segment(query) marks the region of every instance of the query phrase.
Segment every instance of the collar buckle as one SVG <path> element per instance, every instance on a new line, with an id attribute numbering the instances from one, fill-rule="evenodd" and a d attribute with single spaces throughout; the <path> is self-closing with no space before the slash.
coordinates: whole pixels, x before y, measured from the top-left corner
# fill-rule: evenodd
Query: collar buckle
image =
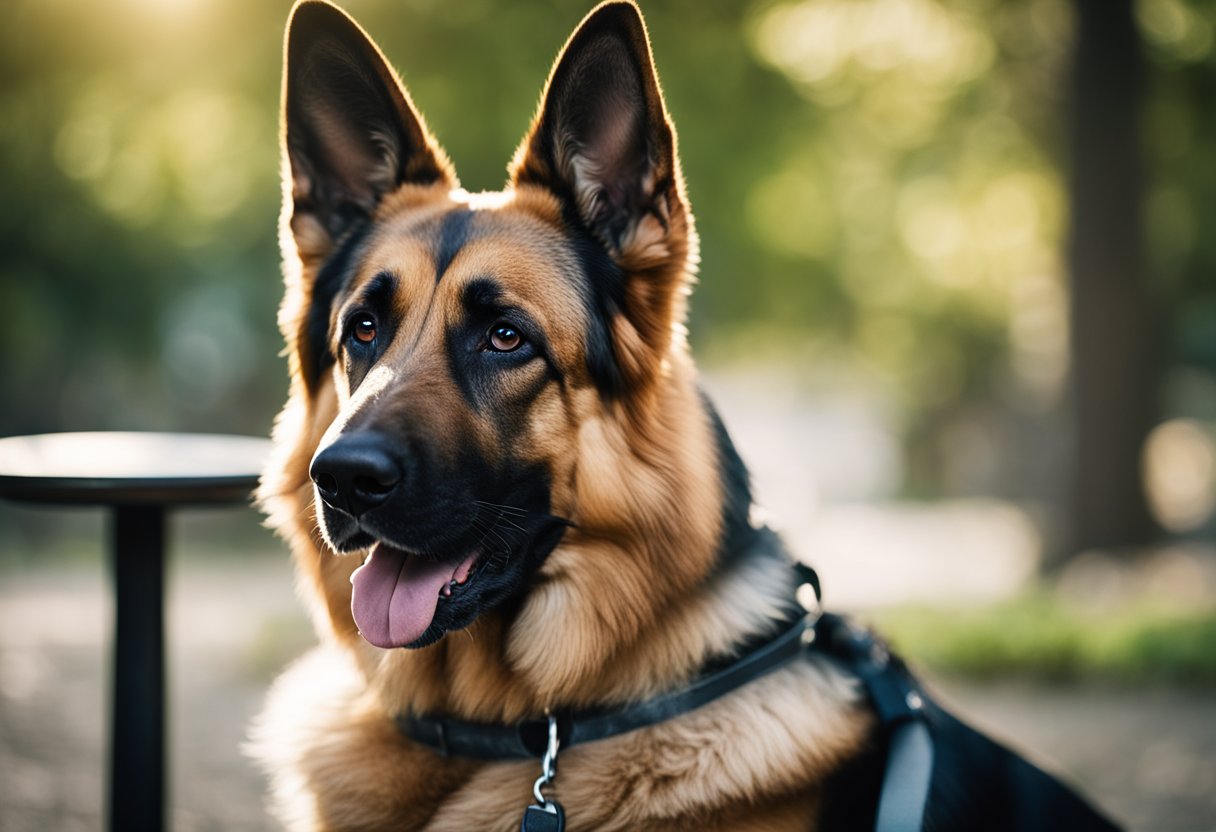
<path id="1" fill-rule="evenodd" d="M 560 740 L 558 734 L 558 719 L 551 713 L 547 713 L 548 727 L 548 741 L 546 750 L 542 760 L 542 774 L 535 782 L 533 786 L 533 793 L 538 805 L 544 805 L 549 802 L 544 798 L 541 789 L 553 781 L 556 775 L 557 756 L 560 745 Z"/>

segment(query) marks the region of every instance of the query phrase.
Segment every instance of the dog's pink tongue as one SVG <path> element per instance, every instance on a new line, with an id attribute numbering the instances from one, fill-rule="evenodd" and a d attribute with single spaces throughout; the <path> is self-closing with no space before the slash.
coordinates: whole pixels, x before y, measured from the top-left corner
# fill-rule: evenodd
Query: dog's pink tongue
<path id="1" fill-rule="evenodd" d="M 352 614 L 362 636 L 373 645 L 383 648 L 402 647 L 418 639 L 428 628 L 433 620 L 440 592 L 453 578 L 456 567 L 427 560 L 379 542 L 372 550 L 368 560 L 352 574 Z"/>

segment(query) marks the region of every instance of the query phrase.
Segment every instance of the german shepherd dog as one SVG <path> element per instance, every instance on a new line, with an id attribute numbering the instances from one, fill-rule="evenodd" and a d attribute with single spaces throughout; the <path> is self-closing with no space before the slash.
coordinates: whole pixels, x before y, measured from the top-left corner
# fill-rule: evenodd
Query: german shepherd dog
<path id="1" fill-rule="evenodd" d="M 468 194 L 389 64 L 358 25 L 332 4 L 309 0 L 296 5 L 288 25 L 283 93 L 284 205 L 280 226 L 287 292 L 279 314 L 291 371 L 291 395 L 274 428 L 276 451 L 258 493 L 272 524 L 289 541 L 322 644 L 279 679 L 255 728 L 251 750 L 272 775 L 274 813 L 291 828 L 361 830 L 518 830 L 541 767 L 535 759 L 477 759 L 418 741 L 402 729 L 403 715 L 437 715 L 470 724 L 510 726 L 558 712 L 608 712 L 679 690 L 776 633 L 793 606 L 794 565 L 754 522 L 746 470 L 698 383 L 683 327 L 699 249 L 677 153 L 641 14 L 629 0 L 604 3 L 586 17 L 560 52 L 502 192 Z M 807 830 L 872 828 L 886 747 L 864 688 L 837 660 L 812 652 L 687 713 L 561 751 L 560 773 L 548 787 L 571 829 Z M 1000 813 L 1013 799 L 1004 793 L 988 799 L 985 819 L 948 828 L 1005 829 Z"/>

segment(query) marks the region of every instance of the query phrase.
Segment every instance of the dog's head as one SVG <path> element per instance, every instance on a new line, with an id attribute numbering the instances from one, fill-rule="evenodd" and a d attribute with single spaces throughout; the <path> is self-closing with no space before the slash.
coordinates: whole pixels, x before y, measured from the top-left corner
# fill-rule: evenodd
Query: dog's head
<path id="1" fill-rule="evenodd" d="M 593 527 L 608 537 L 638 532 L 612 526 L 663 491 L 662 469 L 680 466 L 646 456 L 646 441 L 675 446 L 679 439 L 652 436 L 656 411 L 673 406 L 660 391 L 685 353 L 682 325 L 696 246 L 676 153 L 675 135 L 661 98 L 642 18 L 632 2 L 607 2 L 587 16 L 556 61 L 531 128 L 515 155 L 504 192 L 468 195 L 393 71 L 359 25 L 330 4 L 308 0 L 296 6 L 288 28 L 284 90 L 285 201 L 282 236 L 288 291 L 281 315 L 293 371 L 293 397 L 310 415 L 313 433 L 302 432 L 318 522 L 325 543 L 338 553 L 368 552 L 368 560 L 353 576 L 352 614 L 365 639 L 380 647 L 424 646 L 517 595 L 571 527 Z M 620 468 L 635 463 L 660 471 L 646 492 Z M 701 524 L 716 534 L 718 517 Z"/>

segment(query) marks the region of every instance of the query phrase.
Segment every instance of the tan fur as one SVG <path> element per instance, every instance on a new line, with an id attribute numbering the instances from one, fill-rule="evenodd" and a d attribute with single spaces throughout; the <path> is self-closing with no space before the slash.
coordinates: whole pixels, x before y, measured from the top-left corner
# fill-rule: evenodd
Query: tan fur
<path id="1" fill-rule="evenodd" d="M 610 705 L 652 696 L 689 680 L 706 660 L 773 626 L 787 583 L 784 568 L 764 560 L 711 579 L 723 503 L 710 425 L 699 397 L 682 327 L 697 243 L 677 163 L 657 172 L 672 188 L 623 240 L 615 258 L 629 276 L 627 309 L 613 321 L 617 357 L 631 386 L 625 397 L 609 402 L 594 387 L 582 359 L 585 310 L 566 279 L 558 200 L 536 181 L 533 139 L 527 139 L 513 162 L 512 184 L 500 195 L 468 195 L 456 188 L 454 174 L 433 186 L 404 185 L 382 198 L 354 286 L 389 268 L 401 279 L 395 305 L 412 339 L 394 344 L 352 396 L 338 365 L 311 390 L 301 377 L 300 338 L 315 276 L 334 245 L 323 227 L 293 215 L 289 168 L 283 225 L 286 294 L 279 320 L 291 358 L 292 393 L 274 428 L 276 451 L 259 492 L 270 522 L 289 542 L 322 645 L 279 679 L 255 728 L 252 752 L 273 775 L 275 814 L 292 829 L 516 830 L 539 767 L 534 762 L 480 763 L 441 757 L 402 738 L 391 716 L 409 710 L 501 723 L 541 715 L 548 708 Z M 492 272 L 538 318 L 570 383 L 563 387 L 549 383 L 529 406 L 527 453 L 546 464 L 552 479 L 552 512 L 574 523 L 538 572 L 518 610 L 485 612 L 467 629 L 420 650 L 379 650 L 359 638 L 350 613 L 350 575 L 361 558 L 332 554 L 319 534 L 308 465 L 323 437 L 357 420 L 422 419 L 453 443 L 472 442 L 494 454 L 494 424 L 462 407 L 443 369 L 441 330 L 467 280 Z M 816 785 L 862 743 L 870 724 L 855 686 L 828 666 L 797 662 L 697 711 L 659 725 L 563 752 L 553 795 L 565 805 L 570 829 L 806 829 L 820 800 Z M 433 219 L 457 206 L 476 208 L 475 233 L 437 282 L 419 236 Z M 428 133 L 426 145 L 448 165 Z"/>

